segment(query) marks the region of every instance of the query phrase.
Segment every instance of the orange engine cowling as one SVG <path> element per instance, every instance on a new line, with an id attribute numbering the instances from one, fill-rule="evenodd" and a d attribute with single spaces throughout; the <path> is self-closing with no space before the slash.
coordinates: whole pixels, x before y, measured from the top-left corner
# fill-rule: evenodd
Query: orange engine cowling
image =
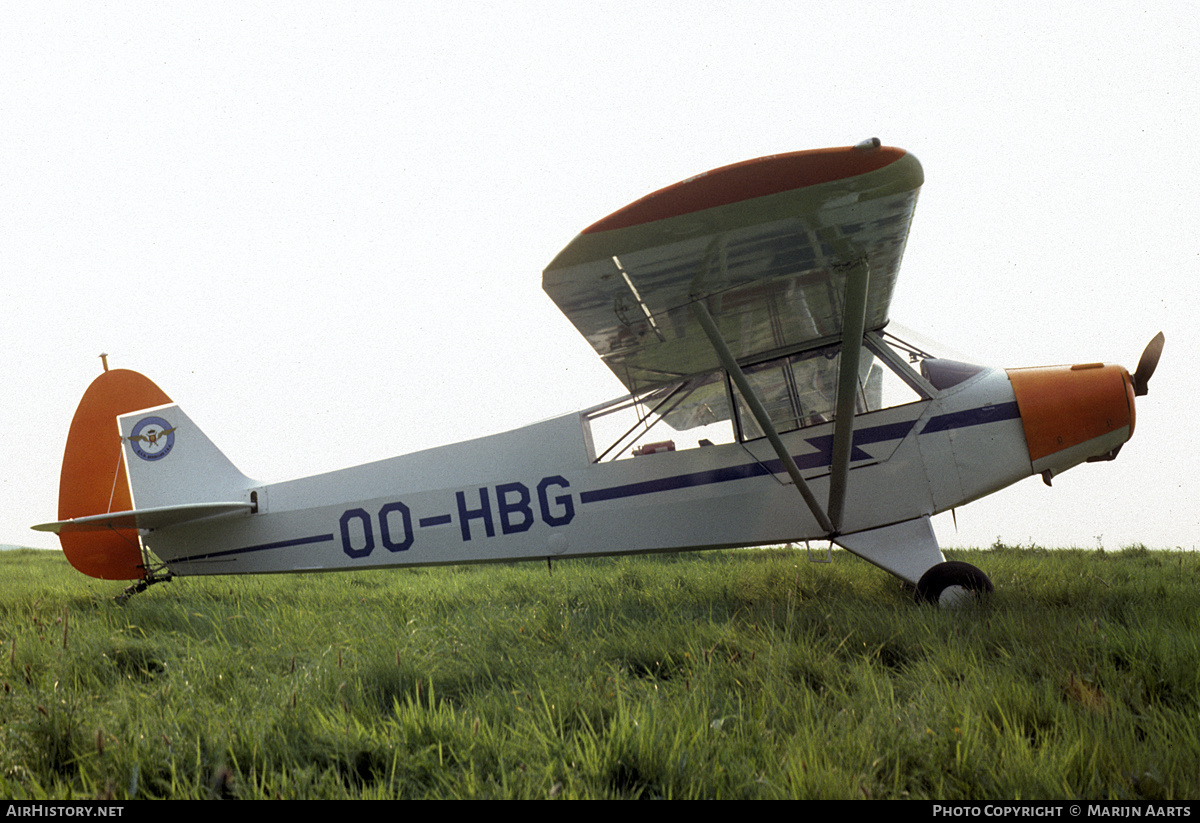
<path id="1" fill-rule="evenodd" d="M 1034 472 L 1049 470 L 1053 473 L 1110 451 L 1131 437 L 1135 426 L 1134 387 L 1129 373 L 1121 366 L 1096 363 L 1069 366 L 1011 369 L 1007 371 L 1018 405 Z"/>

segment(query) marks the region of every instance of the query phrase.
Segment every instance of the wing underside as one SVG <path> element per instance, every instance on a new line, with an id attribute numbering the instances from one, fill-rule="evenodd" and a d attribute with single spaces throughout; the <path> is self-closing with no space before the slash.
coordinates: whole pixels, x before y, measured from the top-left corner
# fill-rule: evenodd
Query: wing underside
<path id="1" fill-rule="evenodd" d="M 867 331 L 884 327 L 923 174 L 915 158 L 901 150 L 870 145 L 766 157 L 719 169 L 656 192 L 592 226 L 566 247 L 545 270 L 542 286 L 633 395 L 722 367 L 696 318 L 692 303 L 703 300 L 737 362 L 747 363 L 841 339 L 847 272 L 865 262 L 871 272 L 865 323 Z"/>

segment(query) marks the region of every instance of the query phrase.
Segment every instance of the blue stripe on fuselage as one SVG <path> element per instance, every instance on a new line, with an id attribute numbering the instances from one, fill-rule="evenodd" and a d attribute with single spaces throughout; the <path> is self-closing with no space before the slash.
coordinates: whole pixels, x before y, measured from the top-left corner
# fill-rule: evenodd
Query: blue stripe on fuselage
<path id="1" fill-rule="evenodd" d="M 236 549 L 202 554 L 173 559 L 170 563 L 180 563 L 214 559 L 229 556 L 308 544 L 333 541 L 334 534 L 326 534 L 273 542 Z"/>
<path id="2" fill-rule="evenodd" d="M 931 417 L 920 434 L 963 428 L 1011 419 L 1019 419 L 1020 415 L 1018 405 L 1015 401 L 1009 403 L 991 404 L 978 408 L 944 414 Z"/>

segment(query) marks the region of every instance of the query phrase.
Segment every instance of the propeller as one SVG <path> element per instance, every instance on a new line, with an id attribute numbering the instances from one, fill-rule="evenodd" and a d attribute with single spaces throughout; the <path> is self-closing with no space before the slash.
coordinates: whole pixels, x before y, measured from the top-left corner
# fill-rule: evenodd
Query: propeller
<path id="1" fill-rule="evenodd" d="M 1165 338 L 1161 331 L 1152 339 L 1143 352 L 1132 378 L 1133 385 L 1135 390 L 1135 396 L 1145 396 L 1148 391 L 1148 382 L 1156 368 L 1163 349 Z"/>

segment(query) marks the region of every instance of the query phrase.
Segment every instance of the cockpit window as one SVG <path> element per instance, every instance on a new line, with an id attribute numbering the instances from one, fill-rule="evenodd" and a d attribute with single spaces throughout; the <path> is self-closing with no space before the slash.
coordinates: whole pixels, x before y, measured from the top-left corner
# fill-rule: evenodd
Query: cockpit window
<path id="1" fill-rule="evenodd" d="M 725 370 L 718 370 L 607 403 L 582 413 L 589 460 L 598 462 L 761 438 L 765 434 Z M 778 432 L 788 432 L 830 422 L 835 416 L 842 346 L 836 344 L 777 357 L 741 367 Z M 860 354 L 855 391 L 855 414 L 874 412 L 928 399 L 937 391 L 931 380 L 918 373 L 915 366 L 930 355 L 872 331 L 866 335 Z"/>
<path id="2" fill-rule="evenodd" d="M 743 369 L 777 431 L 785 432 L 833 421 L 835 415 L 840 364 L 841 345 L 835 345 L 769 360 Z M 869 347 L 864 345 L 860 353 L 855 398 L 855 413 L 859 414 L 919 401 L 924 397 L 912 384 L 911 379 L 903 379 Z M 743 440 L 756 439 L 765 435 L 741 394 L 735 387 L 738 426 Z"/>

